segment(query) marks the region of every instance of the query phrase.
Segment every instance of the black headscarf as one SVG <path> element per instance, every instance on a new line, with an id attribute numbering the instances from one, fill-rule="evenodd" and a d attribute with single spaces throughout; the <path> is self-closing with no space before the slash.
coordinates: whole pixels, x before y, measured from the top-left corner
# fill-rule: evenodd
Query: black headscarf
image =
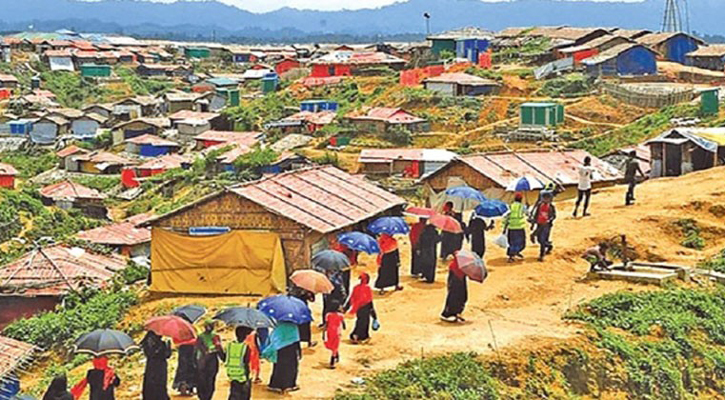
<path id="1" fill-rule="evenodd" d="M 67 379 L 65 375 L 59 375 L 54 378 L 48 388 L 48 389 L 42 399 L 43 400 L 72 400 L 73 398 L 67 389 Z"/>

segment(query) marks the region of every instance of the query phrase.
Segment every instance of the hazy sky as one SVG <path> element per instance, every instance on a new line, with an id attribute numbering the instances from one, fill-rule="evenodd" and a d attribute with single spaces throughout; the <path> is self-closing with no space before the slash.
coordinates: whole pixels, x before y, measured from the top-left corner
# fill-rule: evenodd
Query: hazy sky
<path id="1" fill-rule="evenodd" d="M 300 9 L 331 10 L 373 8 L 384 6 L 397 2 L 401 2 L 406 0 L 216 0 L 223 3 L 235 6 L 242 9 L 254 12 L 263 12 L 272 11 L 284 7 L 290 7 Z M 630 2 L 643 1 L 641 0 L 562 0 L 565 1 L 601 1 Z M 146 1 L 173 2 L 178 0 L 148 0 Z M 505 1 L 515 1 L 513 0 L 479 0 L 492 2 Z"/>

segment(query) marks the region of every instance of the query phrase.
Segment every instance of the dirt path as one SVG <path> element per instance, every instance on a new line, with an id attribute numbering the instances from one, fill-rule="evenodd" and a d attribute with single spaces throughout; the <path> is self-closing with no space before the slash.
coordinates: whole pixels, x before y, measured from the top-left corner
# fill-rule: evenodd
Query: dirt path
<path id="1" fill-rule="evenodd" d="M 583 124 L 589 125 L 606 126 L 614 128 L 620 128 L 624 126 L 623 124 L 610 123 L 606 122 L 597 122 L 584 119 L 570 114 L 566 114 L 565 117 L 573 120 Z"/>
<path id="2" fill-rule="evenodd" d="M 403 291 L 374 297 L 382 326 L 368 345 L 354 346 L 345 337 L 341 349 L 341 365 L 334 371 L 325 367 L 330 355 L 322 344 L 304 351 L 299 377 L 300 391 L 287 397 L 303 399 L 330 398 L 337 389 L 350 387 L 352 378 L 371 374 L 379 370 L 392 367 L 405 360 L 437 353 L 456 351 L 492 352 L 496 348 L 515 346 L 525 347 L 542 340 L 571 338 L 578 333 L 579 326 L 562 320 L 562 314 L 584 301 L 618 290 L 643 290 L 653 288 L 610 281 L 581 281 L 588 267 L 579 257 L 582 251 L 600 240 L 626 233 L 630 242 L 642 257 L 692 265 L 706 255 L 715 253 L 725 246 L 721 218 L 712 205 L 725 205 L 725 194 L 720 183 L 725 179 L 725 169 L 720 168 L 675 179 L 661 179 L 646 183 L 637 188 L 637 205 L 628 208 L 623 205 L 625 187 L 621 186 L 599 190 L 592 197 L 591 217 L 575 220 L 571 215 L 572 201 L 557 202 L 559 217 L 553 231 L 554 252 L 543 264 L 536 261 L 537 249 L 529 243 L 525 251 L 526 261 L 514 264 L 506 264 L 504 252 L 490 243 L 485 257 L 490 271 L 488 280 L 483 284 L 469 283 L 469 301 L 464 315 L 469 321 L 461 326 L 440 322 L 439 317 L 445 298 L 445 267 L 441 262 L 435 284 L 429 285 L 417 282 L 408 277 L 409 255 L 407 239 L 401 238 Z M 127 317 L 126 325 L 136 324 L 151 315 L 184 303 L 202 303 L 216 310 L 232 304 L 254 304 L 257 299 L 226 297 L 180 297 L 146 300 Z M 696 218 L 708 243 L 704 251 L 688 250 L 679 244 L 679 233 L 671 226 L 678 218 Z M 121 389 L 124 399 L 139 398 L 144 361 L 137 356 L 118 366 L 125 382 Z M 214 399 L 226 399 L 229 391 L 223 369 L 218 376 L 218 389 Z M 256 385 L 253 399 L 276 399 L 282 396 L 267 392 L 264 385 Z M 362 257 L 363 269 L 372 270 L 374 258 Z M 266 384 L 270 375 L 270 365 L 264 362 L 262 376 Z M 314 315 L 319 316 L 320 300 L 314 304 Z M 227 329 L 223 331 L 224 340 L 230 338 L 232 332 Z M 169 372 L 172 378 L 176 362 L 172 359 Z M 312 334 L 320 341 L 320 332 L 315 328 Z M 499 227 L 488 238 L 490 242 L 499 231 Z"/>

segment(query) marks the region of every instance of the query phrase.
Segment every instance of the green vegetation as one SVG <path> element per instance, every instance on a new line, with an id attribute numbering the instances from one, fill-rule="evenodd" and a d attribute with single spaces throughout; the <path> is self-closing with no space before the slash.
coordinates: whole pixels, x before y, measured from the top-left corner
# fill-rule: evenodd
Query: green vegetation
<path id="1" fill-rule="evenodd" d="M 395 145 L 402 146 L 409 146 L 412 142 L 412 136 L 409 130 L 404 127 L 400 126 L 391 126 L 382 133 L 381 138 Z"/>
<path id="2" fill-rule="evenodd" d="M 493 54 L 493 62 L 496 63 L 507 61 L 529 58 L 547 52 L 551 45 L 551 39 L 543 37 L 527 40 L 522 46 L 516 47 L 512 47 L 506 48 Z"/>
<path id="3" fill-rule="evenodd" d="M 705 240 L 700 235 L 701 231 L 696 221 L 688 218 L 689 219 L 680 219 L 674 222 L 675 226 L 680 229 L 683 236 L 681 243 L 682 246 L 693 249 L 702 250 L 705 246 Z"/>
<path id="4" fill-rule="evenodd" d="M 103 224 L 99 220 L 87 217 L 79 210 L 75 209 L 66 210 L 52 208 L 44 210 L 39 214 L 35 215 L 32 221 L 32 227 L 23 234 L 27 239 L 36 240 L 42 237 L 51 237 L 57 241 L 61 241 L 74 235 L 80 231 L 95 228 Z"/>
<path id="5" fill-rule="evenodd" d="M 654 113 L 645 116 L 630 124 L 603 135 L 585 139 L 572 144 L 572 147 L 586 150 L 596 156 L 602 156 L 616 149 L 640 143 L 659 134 L 670 126 L 669 120 L 673 118 L 696 117 L 699 111 L 699 106 L 688 104 L 677 105 L 665 107 Z"/>
<path id="6" fill-rule="evenodd" d="M 46 71 L 41 73 L 41 78 L 45 88 L 55 94 L 60 104 L 66 107 L 75 108 L 79 108 L 85 104 L 100 102 L 105 102 L 112 93 L 104 87 L 84 79 L 79 75 L 72 72 L 64 71 Z"/>
<path id="7" fill-rule="evenodd" d="M 57 165 L 58 160 L 54 152 L 37 149 L 31 149 L 29 150 L 21 150 L 10 152 L 5 152 L 0 154 L 0 162 L 11 164 L 17 169 L 21 178 L 26 179 L 31 178 L 43 172 L 51 169 Z"/>
<path id="8" fill-rule="evenodd" d="M 455 58 L 456 56 L 455 52 L 452 51 L 447 49 L 443 49 L 445 50 L 441 50 L 439 54 L 439 60 L 450 60 Z"/>
<path id="9" fill-rule="evenodd" d="M 131 69 L 127 67 L 115 67 L 115 74 L 124 81 L 136 95 L 157 95 L 165 92 L 173 88 L 173 83 L 167 81 L 155 79 L 145 79 L 140 77 Z"/>
<path id="10" fill-rule="evenodd" d="M 277 160 L 279 156 L 275 151 L 270 148 L 264 148 L 256 147 L 250 152 L 242 155 L 235 160 L 234 165 L 237 172 L 237 177 L 241 180 L 251 180 L 261 178 L 261 168 L 272 164 Z"/>
<path id="11" fill-rule="evenodd" d="M 288 114 L 286 112 L 286 107 L 298 107 L 297 101 L 287 92 L 275 92 L 255 99 L 241 106 L 225 109 L 223 112 L 230 120 L 235 122 L 235 128 L 238 130 L 261 130 L 264 124 L 281 119 Z"/>
<path id="12" fill-rule="evenodd" d="M 583 306 L 567 318 L 588 322 L 596 332 L 595 344 L 608 352 L 610 363 L 624 366 L 626 380 L 612 385 L 609 390 L 623 390 L 633 399 L 682 399 L 696 397 L 697 393 L 710 391 L 721 392 L 724 388 L 722 382 L 725 374 L 725 288 L 719 287 L 711 290 L 671 289 L 662 291 L 635 293 L 618 293 L 606 295 Z"/>
<path id="13" fill-rule="evenodd" d="M 100 291 L 90 290 L 84 293 L 74 293 L 67 296 L 62 305 L 57 306 L 56 310 L 41 313 L 29 318 L 17 320 L 6 327 L 2 335 L 30 343 L 45 349 L 61 347 L 67 348 L 81 335 L 96 329 L 113 328 L 123 317 L 128 309 L 138 301 L 138 297 L 135 292 L 117 289 Z"/>
<path id="14" fill-rule="evenodd" d="M 486 69 L 480 68 L 476 66 L 471 66 L 465 70 L 465 73 L 487 79 L 490 79 L 499 81 L 503 81 L 503 75 L 500 71 L 496 71 L 491 69 Z"/>
<path id="15" fill-rule="evenodd" d="M 725 248 L 717 254 L 707 259 L 700 263 L 699 263 L 698 267 L 706 270 L 710 270 L 721 273 L 725 273 Z"/>
<path id="16" fill-rule="evenodd" d="M 494 387 L 494 381 L 489 375 L 481 362 L 471 353 L 456 353 L 451 355 L 410 361 L 404 363 L 391 370 L 385 371 L 369 379 L 361 393 L 337 393 L 335 400 L 358 400 L 391 399 L 401 400 L 430 398 L 431 399 L 446 399 L 469 400 L 498 399 L 498 394 Z"/>
<path id="17" fill-rule="evenodd" d="M 538 95 L 552 97 L 575 97 L 587 95 L 591 91 L 593 80 L 580 73 L 575 73 L 545 81 L 543 87 L 538 91 Z"/>
<path id="18" fill-rule="evenodd" d="M 95 175 L 93 176 L 85 175 L 82 176 L 77 176 L 72 178 L 72 180 L 84 186 L 95 189 L 101 192 L 106 192 L 120 185 L 120 176 L 111 176 Z"/>

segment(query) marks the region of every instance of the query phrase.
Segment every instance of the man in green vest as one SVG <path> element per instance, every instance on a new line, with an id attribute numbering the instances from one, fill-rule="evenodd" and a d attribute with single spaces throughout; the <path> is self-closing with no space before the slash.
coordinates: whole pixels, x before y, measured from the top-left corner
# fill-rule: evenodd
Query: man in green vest
<path id="1" fill-rule="evenodd" d="M 522 259 L 525 257 L 520 253 L 526 248 L 526 236 L 525 232 L 526 220 L 526 207 L 522 204 L 523 196 L 520 192 L 516 192 L 514 201 L 510 206 L 510 211 L 506 216 L 504 222 L 504 232 L 507 232 L 508 243 L 509 245 L 507 250 L 508 262 L 514 262 L 516 257 Z"/>
<path id="2" fill-rule="evenodd" d="M 231 381 L 230 386 L 229 400 L 247 400 L 251 399 L 251 383 L 249 375 L 249 369 L 250 355 L 245 340 L 252 331 L 252 329 L 242 326 L 238 326 L 235 331 L 237 341 L 228 343 L 225 354 L 225 365 L 228 377 Z"/>

